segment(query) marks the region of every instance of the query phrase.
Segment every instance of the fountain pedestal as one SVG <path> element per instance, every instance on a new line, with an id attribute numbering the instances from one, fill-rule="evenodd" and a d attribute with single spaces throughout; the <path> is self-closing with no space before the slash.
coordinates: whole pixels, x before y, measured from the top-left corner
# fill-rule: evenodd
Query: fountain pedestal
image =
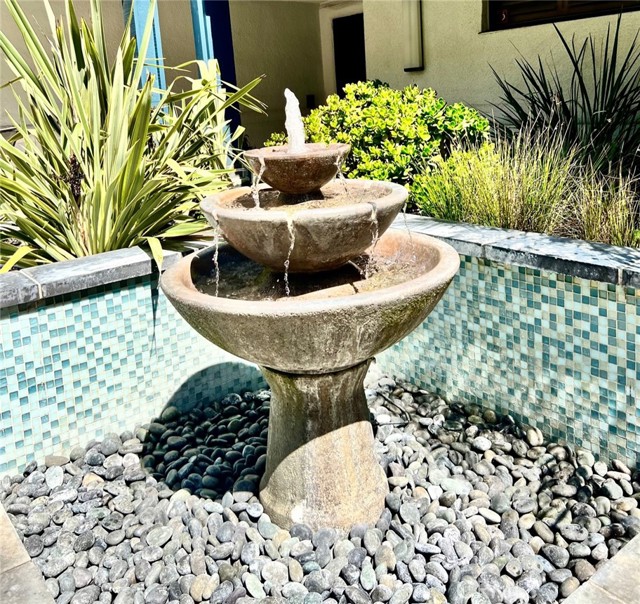
<path id="1" fill-rule="evenodd" d="M 318 375 L 289 374 L 262 367 L 262 371 L 272 391 L 272 397 L 269 421 L 267 465 L 260 487 L 260 499 L 271 520 L 281 526 L 290 526 L 292 522 L 306 524 L 313 527 L 331 527 L 348 530 L 356 523 L 375 525 L 381 514 L 388 489 L 386 477 L 374 454 L 374 438 L 363 386 L 370 360 L 345 370 Z"/>

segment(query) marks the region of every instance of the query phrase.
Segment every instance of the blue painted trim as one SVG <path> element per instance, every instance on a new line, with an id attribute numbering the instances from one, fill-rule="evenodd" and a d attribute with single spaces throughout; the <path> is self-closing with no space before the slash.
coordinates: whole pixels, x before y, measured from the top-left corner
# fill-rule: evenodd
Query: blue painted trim
<path id="1" fill-rule="evenodd" d="M 214 59 L 213 39 L 211 25 L 211 17 L 206 13 L 203 0 L 190 0 L 193 26 L 196 59 L 200 60 L 207 61 Z"/>
<path id="2" fill-rule="evenodd" d="M 154 86 L 162 89 L 166 88 L 166 81 L 164 65 L 164 56 L 162 48 L 161 36 L 157 5 L 156 3 L 154 10 L 152 33 L 147 50 L 146 55 L 143 59 L 146 64 L 142 73 L 142 80 L 145 81 L 150 75 L 154 75 Z M 131 34 L 137 38 L 142 37 L 148 14 L 151 7 L 150 0 L 123 0 L 123 4 L 125 19 L 128 19 L 131 13 Z"/>
<path id="3" fill-rule="evenodd" d="M 202 0 L 201 3 L 205 13 L 208 17 L 211 30 L 211 37 L 215 58 L 218 62 L 222 81 L 237 86 L 231 24 L 229 0 Z M 230 122 L 229 130 L 234 132 L 240 124 L 240 114 L 235 108 L 228 108 L 225 116 Z"/>

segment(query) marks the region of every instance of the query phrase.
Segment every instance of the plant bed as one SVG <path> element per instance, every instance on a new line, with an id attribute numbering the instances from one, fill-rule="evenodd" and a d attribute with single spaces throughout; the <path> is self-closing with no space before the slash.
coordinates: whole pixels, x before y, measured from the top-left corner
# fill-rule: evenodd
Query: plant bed
<path id="1" fill-rule="evenodd" d="M 445 400 L 409 384 L 382 377 L 367 392 L 376 430 L 376 452 L 387 474 L 391 491 L 376 527 L 355 526 L 347 536 L 327 528 L 314 533 L 302 524 L 285 531 L 269 521 L 255 495 L 268 415 L 269 391 L 227 396 L 219 404 L 195 409 L 183 417 L 176 408 L 167 407 L 156 422 L 73 449 L 68 457 L 47 458 L 44 464 L 32 463 L 22 473 L 0 481 L 0 499 L 35 563 L 40 567 L 57 602 L 248 602 L 270 596 L 288 602 L 468 602 L 561 602 L 633 536 L 640 533 L 639 478 L 620 461 L 607 466 L 585 450 L 545 441 L 539 430 L 516 424 L 511 417 Z M 169 479 L 169 465 L 179 460 L 176 480 Z M 216 484 L 203 482 L 207 476 L 220 478 Z"/>
<path id="2" fill-rule="evenodd" d="M 577 160 L 577 149 L 565 150 L 563 138 L 549 132 L 543 137 L 528 131 L 521 131 L 509 140 L 503 138 L 472 149 L 455 149 L 446 160 L 438 159 L 436 168 L 425 171 L 414 178 L 410 197 L 420 213 L 438 219 L 540 233 L 619 246 L 640 247 L 640 201 L 636 179 L 625 172 L 602 175 L 590 166 L 583 166 Z"/>

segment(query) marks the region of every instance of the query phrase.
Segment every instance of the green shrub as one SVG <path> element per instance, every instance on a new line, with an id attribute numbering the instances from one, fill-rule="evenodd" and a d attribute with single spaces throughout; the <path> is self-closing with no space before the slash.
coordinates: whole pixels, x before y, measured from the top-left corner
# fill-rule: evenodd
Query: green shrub
<path id="1" fill-rule="evenodd" d="M 627 47 L 623 48 L 620 38 L 621 15 L 613 31 L 608 27 L 604 41 L 596 40 L 592 34 L 578 44 L 574 37 L 569 42 L 554 24 L 565 54 L 550 65 L 544 63 L 540 57 L 533 64 L 523 57 L 516 60 L 523 82 L 511 83 L 493 72 L 502 91 L 501 103 L 495 105 L 501 124 L 516 132 L 525 127 L 540 132 L 554 132 L 566 142 L 567 148 L 574 149 L 580 159 L 605 174 L 617 171 L 620 167 L 629 172 L 640 171 L 640 45 L 637 33 Z"/>
<path id="2" fill-rule="evenodd" d="M 566 236 L 618 245 L 640 246 L 640 231 L 634 221 L 640 209 L 631 178 L 622 175 L 614 178 L 603 176 L 592 166 L 584 166 L 576 160 L 576 153 L 556 137 L 533 136 L 530 131 L 522 131 L 511 140 L 499 139 L 494 143 L 484 143 L 476 149 L 456 149 L 447 160 L 438 160 L 436 168 L 426 170 L 414 179 L 412 197 L 420 213 L 439 219 Z"/>
<path id="3" fill-rule="evenodd" d="M 71 0 L 66 2 L 66 26 L 57 24 L 48 2 L 50 52 L 38 41 L 38 27 L 30 24 L 17 0 L 6 0 L 6 7 L 18 26 L 30 55 L 24 58 L 0 31 L 0 50 L 24 95 L 15 94 L 21 110 L 13 125 L 17 134 L 10 142 L 0 136 L 0 263 L 4 272 L 14 265 L 29 266 L 79 257 L 136 245 L 147 245 L 160 263 L 163 247 L 184 248 L 184 240 L 196 237 L 208 227 L 196 211 L 198 196 L 229 186 L 227 153 L 238 132 L 227 135 L 224 110 L 236 101 L 258 110 L 258 103 L 247 94 L 259 80 L 228 93 L 220 87 L 218 65 L 199 62 L 200 79 L 192 80 L 188 91 L 156 90 L 150 78 L 139 87 L 144 63 L 136 58 L 136 41 L 125 31 L 113 63 L 107 57 L 99 0 L 91 0 L 91 24 L 78 20 Z M 144 33 L 138 43 L 137 53 L 144 58 L 150 37 L 154 6 L 152 2 Z"/>
<path id="4" fill-rule="evenodd" d="M 399 91 L 379 82 L 361 82 L 345 86 L 343 99 L 336 95 L 329 96 L 325 104 L 313 110 L 304 120 L 308 142 L 342 142 L 351 144 L 352 150 L 343 167 L 346 177 L 391 181 L 402 184 L 411 183 L 418 167 L 448 153 L 449 147 L 466 142 L 474 143 L 487 137 L 489 123 L 478 112 L 459 103 L 449 105 L 432 90 L 409 86 Z M 266 145 L 286 143 L 286 136 L 280 132 L 271 136 Z"/>

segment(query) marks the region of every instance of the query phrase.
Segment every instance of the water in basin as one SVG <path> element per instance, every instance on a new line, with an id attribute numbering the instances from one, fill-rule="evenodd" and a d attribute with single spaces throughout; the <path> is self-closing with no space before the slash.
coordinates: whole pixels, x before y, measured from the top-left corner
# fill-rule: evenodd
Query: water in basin
<path id="1" fill-rule="evenodd" d="M 292 195 L 272 189 L 262 189 L 258 191 L 253 191 L 221 203 L 223 208 L 252 211 L 286 211 L 294 214 L 303 210 L 337 208 L 360 203 L 367 203 L 374 204 L 376 200 L 388 194 L 389 189 L 383 185 L 363 185 L 357 182 L 351 182 L 341 183 L 335 181 L 324 186 L 321 190 L 302 195 Z"/>
<path id="2" fill-rule="evenodd" d="M 194 284 L 197 290 L 206 294 L 218 297 L 254 301 L 272 301 L 296 297 L 315 298 L 320 299 L 375 291 L 403 283 L 424 274 L 425 266 L 417 261 L 397 256 L 392 257 L 363 254 L 338 269 L 310 274 L 289 274 L 285 280 L 285 273 L 272 270 L 252 261 L 230 247 L 224 245 L 219 248 L 217 261 L 219 270 L 212 264 L 209 272 L 201 272 L 201 265 L 194 273 Z"/>

